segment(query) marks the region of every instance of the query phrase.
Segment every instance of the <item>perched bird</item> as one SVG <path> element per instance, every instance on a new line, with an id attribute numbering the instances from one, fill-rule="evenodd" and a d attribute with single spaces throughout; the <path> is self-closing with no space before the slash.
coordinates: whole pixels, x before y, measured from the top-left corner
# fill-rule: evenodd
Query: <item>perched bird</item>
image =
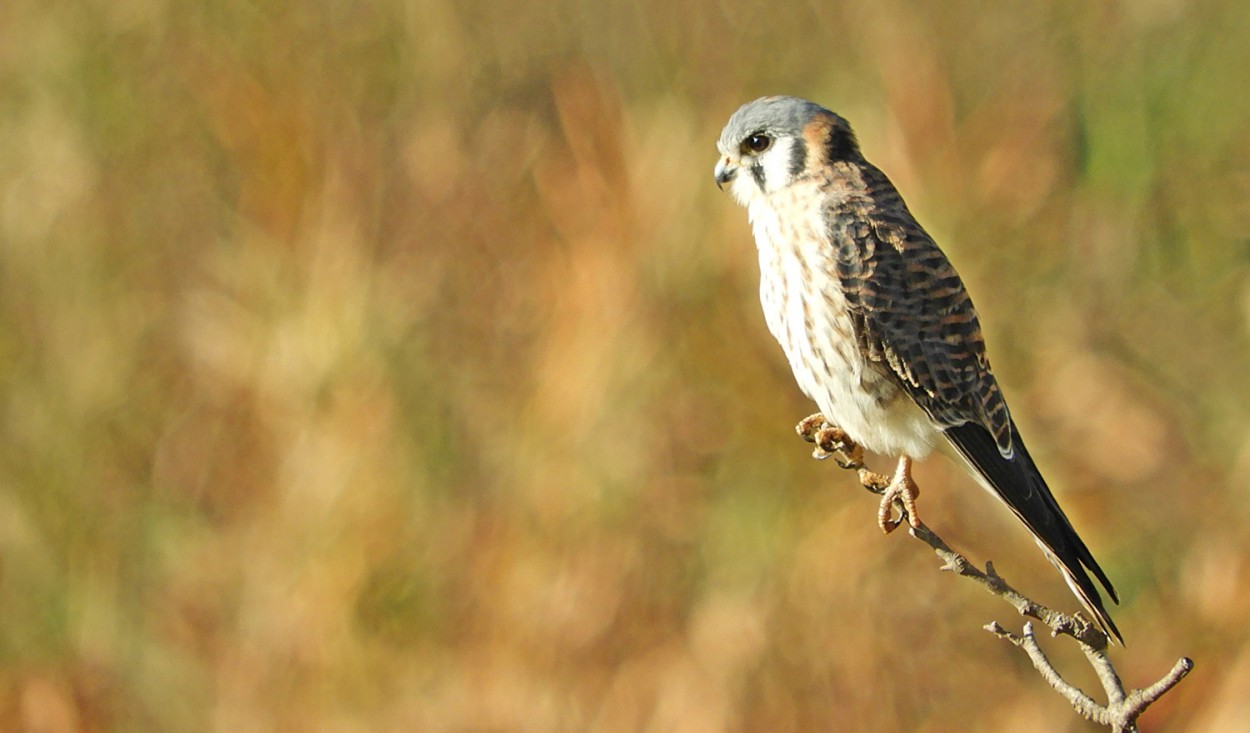
<path id="1" fill-rule="evenodd" d="M 799 424 L 799 431 L 820 444 L 838 446 L 847 458 L 843 466 L 859 467 L 866 487 L 871 483 L 859 457 L 863 449 L 900 458 L 892 479 L 877 478 L 883 497 L 880 513 L 881 528 L 889 533 L 898 523 L 891 518 L 894 500 L 902 501 L 911 524 L 918 527 L 911 465 L 945 439 L 966 461 L 975 476 L 1022 521 L 1103 630 L 1123 641 L 1088 573 L 1092 573 L 1118 604 L 1113 586 L 1063 512 L 1026 449 L 990 367 L 976 311 L 962 281 L 944 254 L 916 220 L 887 176 L 864 158 L 847 120 L 812 102 L 778 95 L 749 102 L 734 113 L 721 134 L 714 180 L 747 209 L 758 251 L 761 274 L 761 299 L 768 328 L 783 348 L 800 388 L 822 411 Z"/>

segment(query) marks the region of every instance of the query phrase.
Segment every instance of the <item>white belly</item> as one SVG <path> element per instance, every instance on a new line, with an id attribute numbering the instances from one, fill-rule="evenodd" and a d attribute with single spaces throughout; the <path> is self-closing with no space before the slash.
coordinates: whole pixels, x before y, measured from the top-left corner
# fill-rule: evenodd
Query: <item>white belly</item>
<path id="1" fill-rule="evenodd" d="M 774 205 L 789 211 L 800 210 L 776 199 L 787 194 L 779 193 L 768 203 L 754 201 L 749 209 L 759 255 L 761 271 L 761 299 L 768 327 L 785 352 L 801 390 L 818 405 L 826 420 L 844 430 L 853 440 L 871 452 L 920 458 L 930 453 L 940 434 L 926 415 L 877 364 L 870 364 L 859 351 L 834 265 L 820 212 L 811 212 L 806 220 L 784 222 L 775 214 Z"/>

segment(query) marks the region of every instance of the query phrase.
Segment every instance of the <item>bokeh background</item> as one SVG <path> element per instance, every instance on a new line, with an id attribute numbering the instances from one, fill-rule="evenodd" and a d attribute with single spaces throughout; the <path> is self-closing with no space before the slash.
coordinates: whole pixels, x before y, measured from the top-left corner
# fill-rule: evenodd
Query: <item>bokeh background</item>
<path id="1" fill-rule="evenodd" d="M 1115 615 L 1129 642 L 1114 655 L 1128 685 L 1145 686 L 1187 653 L 1199 667 L 1145 719 L 1146 730 L 1243 731 L 1250 716 L 1250 98 L 1250 5 L 1236 0 L 1008 3 L 886 0 L 704 2 L 559 0 L 522 5 L 484 0 L 339 1 L 5 0 L 0 10 L 0 723 L 2 731 L 429 731 L 433 732 L 1088 731 L 1017 652 L 979 628 L 991 619 L 1019 625 L 1011 609 L 971 585 L 936 572 L 937 558 L 903 533 L 884 538 L 874 524 L 876 500 L 832 464 L 814 462 L 791 426 L 809 412 L 759 314 L 755 253 L 744 213 L 711 182 L 718 130 L 738 104 L 769 92 L 805 95 L 843 113 L 962 272 L 982 312 L 993 360 L 1036 459 L 1124 597 Z M 1076 604 L 1022 529 L 949 460 L 935 456 L 918 469 L 926 520 L 950 541 L 1042 601 L 1073 611 Z M 1072 648 L 1048 645 L 1057 662 L 1091 692 L 1097 684 Z"/>

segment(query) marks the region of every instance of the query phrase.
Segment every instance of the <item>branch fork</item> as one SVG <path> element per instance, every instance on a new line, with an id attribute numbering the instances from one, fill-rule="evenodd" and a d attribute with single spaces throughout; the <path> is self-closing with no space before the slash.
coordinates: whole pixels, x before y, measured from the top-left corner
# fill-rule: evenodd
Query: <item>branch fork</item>
<path id="1" fill-rule="evenodd" d="M 1195 666 L 1191 658 L 1183 657 L 1159 680 L 1144 689 L 1126 690 L 1108 655 L 1109 638 L 1102 630 L 1079 614 L 1068 615 L 1038 603 L 1016 590 L 996 572 L 991 562 L 987 562 L 984 571 L 952 548 L 915 515 L 914 506 L 908 507 L 899 499 L 892 502 L 900 513 L 900 525 L 906 517 L 912 536 L 928 545 L 943 562 L 940 569 L 970 579 L 1015 608 L 1020 614 L 1046 624 L 1052 637 L 1067 636 L 1075 641 L 1098 676 L 1107 698 L 1107 704 L 1099 703 L 1063 678 L 1044 653 L 1037 639 L 1032 621 L 1027 621 L 1019 635 L 993 621 L 984 627 L 987 631 L 1023 650 L 1044 680 L 1070 704 L 1079 715 L 1116 733 L 1137 733 L 1136 721 L 1150 706 L 1177 685 Z M 804 420 L 795 428 L 799 435 L 815 445 L 814 458 L 834 457 L 840 467 L 856 471 L 864 488 L 881 495 L 886 479 L 864 467 L 862 450 L 840 430 L 828 425 L 818 413 Z"/>

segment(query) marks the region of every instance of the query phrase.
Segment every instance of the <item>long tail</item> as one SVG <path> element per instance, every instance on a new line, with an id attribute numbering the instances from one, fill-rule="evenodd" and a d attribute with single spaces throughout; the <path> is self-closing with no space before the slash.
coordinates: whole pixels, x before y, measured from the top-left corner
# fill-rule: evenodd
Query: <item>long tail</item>
<path id="1" fill-rule="evenodd" d="M 1068 585 L 1103 630 L 1123 645 L 1123 638 L 1107 611 L 1097 588 L 1086 571 L 1092 572 L 1114 602 L 1119 603 L 1118 597 L 1111 583 L 1061 509 L 1027 451 L 1015 425 L 1011 425 L 1013 456 L 1009 459 L 1002 456 L 992 435 L 980 424 L 968 423 L 943 430 L 946 437 L 993 491 L 1027 527 L 1051 560 L 1063 574 Z"/>

